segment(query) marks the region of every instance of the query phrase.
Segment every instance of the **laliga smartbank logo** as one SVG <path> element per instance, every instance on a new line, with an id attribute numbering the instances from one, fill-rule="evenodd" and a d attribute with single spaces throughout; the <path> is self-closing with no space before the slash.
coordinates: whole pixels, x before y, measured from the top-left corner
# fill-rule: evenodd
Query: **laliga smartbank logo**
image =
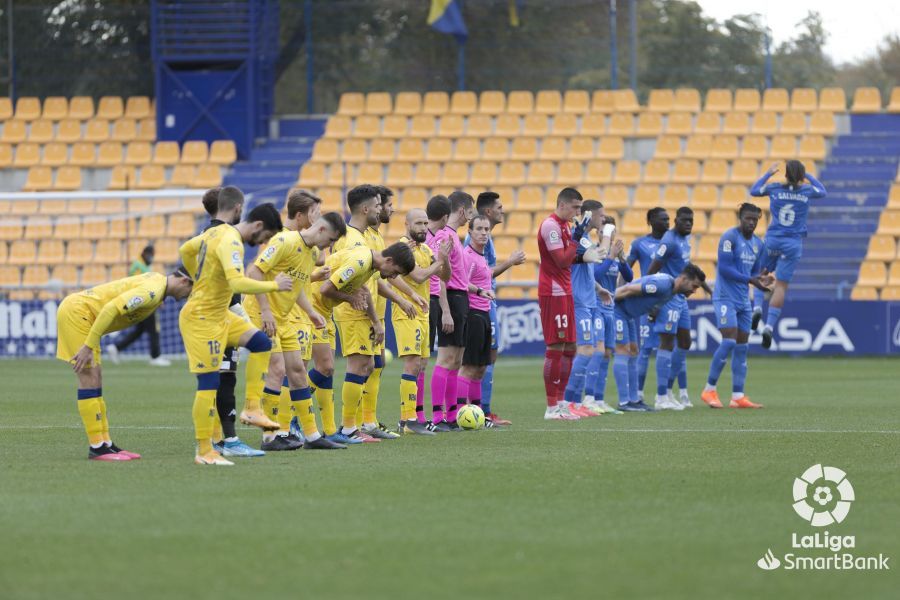
<path id="1" fill-rule="evenodd" d="M 876 555 L 858 555 L 847 550 L 856 550 L 856 535 L 835 535 L 826 530 L 809 533 L 792 532 L 790 542 L 792 551 L 779 556 L 774 553 L 770 547 L 756 565 L 763 570 L 775 570 L 782 566 L 784 570 L 889 570 L 889 558 L 880 553 Z M 853 503 L 856 499 L 854 490 L 843 469 L 815 464 L 793 481 L 793 507 L 795 512 L 811 526 L 817 528 L 840 524 L 845 520 Z"/>

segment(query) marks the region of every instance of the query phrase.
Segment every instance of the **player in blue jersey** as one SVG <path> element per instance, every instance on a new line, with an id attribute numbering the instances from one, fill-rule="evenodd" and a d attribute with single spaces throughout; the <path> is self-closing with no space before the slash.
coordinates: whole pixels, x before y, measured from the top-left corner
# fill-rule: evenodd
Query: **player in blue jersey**
<path id="1" fill-rule="evenodd" d="M 712 359 L 707 383 L 700 397 L 711 408 L 723 408 L 716 389 L 717 381 L 732 351 L 732 396 L 729 404 L 730 408 L 762 408 L 761 404 L 752 403 L 743 391 L 747 370 L 748 342 L 751 324 L 751 307 L 748 294 L 748 284 L 763 292 L 768 292 L 774 280 L 774 276 L 768 273 L 762 265 L 765 261 L 764 244 L 754 232 L 762 213 L 759 207 L 745 202 L 739 209 L 739 227 L 731 228 L 721 236 L 718 248 L 717 274 L 713 300 L 715 315 L 722 337 L 721 342 Z"/>
<path id="2" fill-rule="evenodd" d="M 617 385 L 620 410 L 631 412 L 642 411 L 652 413 L 653 409 L 640 400 L 633 400 L 637 395 L 630 390 L 631 384 L 628 369 L 628 355 L 637 353 L 637 322 L 640 316 L 656 311 L 678 295 L 688 297 L 698 288 L 705 285 L 705 273 L 695 265 L 688 263 L 676 277 L 663 273 L 645 276 L 616 289 L 614 310 L 616 338 L 616 349 L 613 373 Z"/>
<path id="3" fill-rule="evenodd" d="M 502 418 L 492 411 L 491 405 L 493 382 L 493 372 L 498 350 L 497 304 L 496 300 L 492 300 L 489 315 L 491 327 L 491 347 L 490 362 L 487 366 L 482 382 L 482 406 L 486 419 L 490 420 L 493 424 L 502 426 L 511 425 L 511 421 Z M 489 236 L 483 252 L 484 257 L 488 265 L 492 270 L 492 291 L 496 294 L 496 278 L 512 267 L 523 264 L 527 258 L 523 250 L 514 250 L 507 259 L 498 263 L 492 236 Z M 498 192 L 487 191 L 479 194 L 476 201 L 476 209 L 478 214 L 487 218 L 491 229 L 504 221 L 505 215 L 502 202 Z M 468 247 L 471 237 L 467 234 L 464 245 Z"/>
<path id="4" fill-rule="evenodd" d="M 810 200 L 825 197 L 827 193 L 826 189 L 813 175 L 806 173 L 803 163 L 796 160 L 788 160 L 785 164 L 785 183 L 768 183 L 769 179 L 780 169 L 777 162 L 751 187 L 750 194 L 756 197 L 769 196 L 771 219 L 765 238 L 765 268 L 775 274 L 775 286 L 770 298 L 768 312 L 762 335 L 764 348 L 771 348 L 774 327 L 780 316 L 788 287 L 802 253 L 803 239 L 808 235 L 806 222 Z M 765 294 L 758 290 L 754 293 L 755 305 L 752 328 L 756 329 L 761 319 Z"/>
<path id="5" fill-rule="evenodd" d="M 627 260 L 628 266 L 634 269 L 635 263 L 639 265 L 641 275 L 647 275 L 655 253 L 660 241 L 669 228 L 670 219 L 666 210 L 661 207 L 656 207 L 647 211 L 647 222 L 651 229 L 650 233 L 633 241 Z M 658 337 L 652 330 L 652 326 L 647 315 L 642 315 L 639 325 L 640 350 L 637 362 L 638 378 L 638 396 L 642 401 L 644 397 L 643 392 L 651 354 L 658 347 Z M 682 389 L 686 389 L 686 374 L 679 374 L 679 384 Z"/>
<path id="6" fill-rule="evenodd" d="M 685 366 L 686 354 L 691 345 L 691 319 L 686 297 L 677 293 L 656 315 L 653 327 L 654 331 L 659 337 L 659 348 L 656 361 L 657 383 L 657 392 L 655 404 L 658 409 L 681 410 L 692 406 L 686 386 L 681 389 L 680 400 L 676 400 L 671 392 L 675 379 Z M 660 272 L 676 277 L 690 261 L 691 250 L 690 239 L 693 226 L 693 211 L 687 207 L 680 207 L 676 213 L 675 226 L 664 235 L 660 242 L 648 271 L 651 275 Z M 701 287 L 711 295 L 712 290 L 703 282 Z"/>
<path id="7" fill-rule="evenodd" d="M 583 393 L 586 387 L 586 376 L 593 357 L 598 353 L 602 356 L 604 351 L 603 320 L 599 307 L 602 302 L 598 299 L 594 273 L 595 263 L 576 263 L 571 266 L 571 280 L 575 311 L 576 341 L 576 354 L 564 394 L 564 404 L 570 412 L 581 417 L 597 416 L 605 412 L 597 407 L 593 401 L 583 403 Z M 599 245 L 603 253 L 609 253 L 614 225 L 605 224 L 606 219 L 602 203 L 595 200 L 584 200 L 576 218 L 582 219 L 590 213 L 590 219 L 586 224 L 584 233 L 579 242 L 587 247 L 593 245 L 591 231 L 602 231 L 602 238 Z M 612 303 L 612 295 L 605 293 L 605 301 Z"/>

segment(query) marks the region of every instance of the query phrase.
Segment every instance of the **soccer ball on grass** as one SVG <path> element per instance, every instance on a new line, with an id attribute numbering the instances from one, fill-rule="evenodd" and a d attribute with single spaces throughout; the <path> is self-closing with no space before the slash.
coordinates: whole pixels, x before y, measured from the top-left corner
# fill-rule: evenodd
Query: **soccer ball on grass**
<path id="1" fill-rule="evenodd" d="M 466 405 L 459 409 L 457 416 L 457 423 L 462 429 L 469 430 L 476 430 L 484 427 L 485 419 L 484 413 L 480 407 L 475 405 Z"/>

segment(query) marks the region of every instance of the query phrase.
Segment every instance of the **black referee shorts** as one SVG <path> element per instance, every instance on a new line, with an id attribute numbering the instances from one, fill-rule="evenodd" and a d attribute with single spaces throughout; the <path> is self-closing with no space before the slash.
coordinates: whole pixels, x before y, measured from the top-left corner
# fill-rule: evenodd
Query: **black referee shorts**
<path id="1" fill-rule="evenodd" d="M 441 327 L 442 313 L 437 295 L 431 298 L 430 326 L 432 333 L 436 332 L 438 347 L 463 347 L 465 343 L 465 332 L 466 322 L 469 310 L 468 295 L 467 291 L 447 289 L 447 298 L 454 326 L 453 332 L 448 334 L 443 332 Z"/>
<path id="2" fill-rule="evenodd" d="M 491 332 L 491 322 L 489 312 L 470 308 L 467 318 L 465 347 L 462 364 L 472 366 L 486 366 L 490 364 L 492 339 Z"/>

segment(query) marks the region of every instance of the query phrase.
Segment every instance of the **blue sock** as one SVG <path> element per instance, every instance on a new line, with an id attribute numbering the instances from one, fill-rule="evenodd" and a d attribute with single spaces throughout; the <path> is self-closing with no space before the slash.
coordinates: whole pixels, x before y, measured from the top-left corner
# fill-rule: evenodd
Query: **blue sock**
<path id="1" fill-rule="evenodd" d="M 682 366 L 677 375 L 678 382 L 680 390 L 687 390 L 687 372 L 686 361 Z"/>
<path id="2" fill-rule="evenodd" d="M 723 338 L 720 345 L 717 349 L 712 358 L 708 379 L 708 385 L 715 386 L 728 359 L 736 344 L 734 339 Z"/>
<path id="3" fill-rule="evenodd" d="M 494 366 L 493 364 L 489 364 L 486 369 L 485 374 L 481 382 L 482 394 L 482 402 L 481 404 L 483 411 L 486 415 L 491 414 L 491 403 L 493 383 L 493 374 Z"/>
<path id="4" fill-rule="evenodd" d="M 598 401 L 604 401 L 605 397 L 605 392 L 608 376 L 610 359 L 604 354 L 600 354 L 601 357 L 599 367 L 599 374 L 595 389 L 595 399 Z"/>
<path id="5" fill-rule="evenodd" d="M 649 366 L 649 361 L 652 353 L 655 348 L 654 347 L 645 345 L 640 350 L 637 367 L 638 367 L 638 391 L 643 391 Z"/>
<path id="6" fill-rule="evenodd" d="M 585 385 L 585 374 L 591 357 L 586 355 L 578 354 L 574 358 L 570 375 L 564 394 L 564 399 L 569 402 L 582 403 L 582 396 Z"/>
<path id="7" fill-rule="evenodd" d="M 657 396 L 665 396 L 667 392 L 668 377 L 672 361 L 672 351 L 669 350 L 657 349 L 656 365 L 657 385 Z"/>
<path id="8" fill-rule="evenodd" d="M 753 295 L 754 301 L 754 309 L 758 308 L 759 310 L 763 310 L 765 302 L 765 296 L 764 292 L 754 287 Z"/>
<path id="9" fill-rule="evenodd" d="M 774 330 L 775 325 L 780 317 L 781 312 L 782 308 L 777 308 L 770 306 L 768 312 L 766 319 L 766 327 L 770 328 Z"/>
<path id="10" fill-rule="evenodd" d="M 591 356 L 586 369 L 585 389 L 584 391 L 586 396 L 594 396 L 596 390 L 597 380 L 599 376 L 599 363 L 602 356 L 600 353 L 594 352 Z"/>
<path id="11" fill-rule="evenodd" d="M 672 389 L 674 385 L 675 381 L 685 364 L 686 354 L 686 350 L 677 347 L 673 349 L 668 379 L 667 380 L 667 389 Z"/>
<path id="12" fill-rule="evenodd" d="M 743 394 L 748 367 L 747 361 L 749 346 L 747 343 L 734 345 L 734 355 L 732 360 L 733 392 Z"/>
<path id="13" fill-rule="evenodd" d="M 628 355 L 627 362 L 629 381 L 629 398 L 631 402 L 638 402 L 638 390 L 637 385 L 638 381 L 637 374 L 637 356 L 632 356 Z"/>
<path id="14" fill-rule="evenodd" d="M 628 357 L 623 354 L 616 354 L 613 363 L 613 372 L 617 387 L 619 405 L 627 404 L 630 400 L 628 364 Z"/>

